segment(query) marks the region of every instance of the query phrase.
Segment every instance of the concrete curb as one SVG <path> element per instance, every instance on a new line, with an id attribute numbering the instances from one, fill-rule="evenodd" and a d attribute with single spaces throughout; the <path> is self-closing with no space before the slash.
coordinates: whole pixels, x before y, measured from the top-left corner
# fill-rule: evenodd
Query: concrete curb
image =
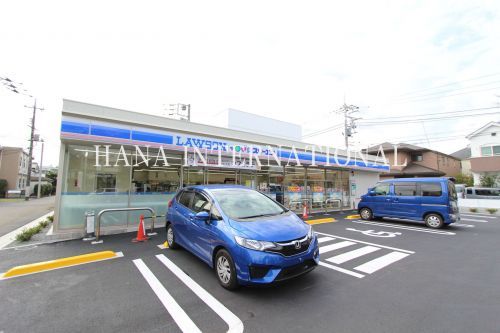
<path id="1" fill-rule="evenodd" d="M 54 211 L 52 211 L 48 213 L 14 230 L 0 237 L 0 249 L 2 249 L 8 245 L 14 242 L 15 240 L 16 235 L 21 232 L 25 229 L 30 228 L 35 226 L 44 220 L 49 216 L 54 214 Z"/>

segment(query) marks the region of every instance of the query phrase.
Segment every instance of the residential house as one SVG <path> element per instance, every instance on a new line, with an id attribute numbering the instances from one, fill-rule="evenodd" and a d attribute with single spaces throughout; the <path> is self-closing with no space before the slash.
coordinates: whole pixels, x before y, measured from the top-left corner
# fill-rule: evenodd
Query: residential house
<path id="1" fill-rule="evenodd" d="M 471 154 L 471 150 L 470 146 L 465 148 L 461 149 L 451 154 L 451 156 L 456 158 L 460 160 L 461 164 L 461 173 L 468 176 L 472 175 L 471 168 L 471 164 L 470 160 Z"/>
<path id="2" fill-rule="evenodd" d="M 5 179 L 8 184 L 8 190 L 24 190 L 26 185 L 28 174 L 28 169 L 29 159 L 28 154 L 22 148 L 1 146 L 0 149 L 0 179 Z"/>
<path id="3" fill-rule="evenodd" d="M 461 171 L 461 167 L 460 160 L 450 155 L 426 148 L 404 143 L 394 144 L 387 142 L 380 145 L 374 146 L 363 151 L 374 156 L 379 152 L 380 146 L 384 153 L 387 161 L 391 166 L 390 172 L 381 174 L 381 179 L 411 177 L 424 177 L 457 176 Z M 395 147 L 397 147 L 397 157 L 396 154 Z"/>
<path id="4" fill-rule="evenodd" d="M 470 141 L 471 156 L 470 158 L 471 170 L 474 180 L 474 186 L 481 186 L 481 176 L 491 176 L 496 179 L 496 186 L 500 186 L 500 122 L 490 122 L 465 137 Z"/>

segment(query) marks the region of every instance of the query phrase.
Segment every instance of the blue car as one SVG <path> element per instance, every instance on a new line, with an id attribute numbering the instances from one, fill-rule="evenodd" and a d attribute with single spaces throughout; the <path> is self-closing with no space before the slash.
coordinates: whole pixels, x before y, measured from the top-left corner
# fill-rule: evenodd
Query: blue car
<path id="1" fill-rule="evenodd" d="M 202 185 L 184 188 L 169 202 L 166 223 L 167 241 L 170 248 L 176 249 L 179 245 L 197 256 L 215 270 L 219 282 L 224 288 L 235 289 L 238 285 L 259 284 L 267 284 L 287 280 L 312 271 L 319 264 L 319 254 L 317 238 L 311 227 L 303 221 L 294 213 L 262 193 L 242 186 L 228 185 Z"/>
<path id="2" fill-rule="evenodd" d="M 362 196 L 357 208 L 362 219 L 367 220 L 378 217 L 384 217 L 424 221 L 427 226 L 431 228 L 440 228 L 445 225 L 460 221 L 460 216 L 457 201 L 457 194 L 455 188 L 455 184 L 448 178 L 400 178 L 381 181 L 373 188 L 369 189 L 368 193 Z"/>

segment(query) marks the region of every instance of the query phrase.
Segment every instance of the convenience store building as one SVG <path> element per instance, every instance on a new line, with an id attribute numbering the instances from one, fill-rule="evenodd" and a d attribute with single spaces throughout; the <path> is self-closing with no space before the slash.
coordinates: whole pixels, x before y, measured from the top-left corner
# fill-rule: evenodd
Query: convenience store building
<path id="1" fill-rule="evenodd" d="M 236 130 L 68 100 L 63 100 L 60 158 L 55 215 L 54 233 L 84 232 L 86 212 L 92 211 L 96 214 L 105 208 L 152 207 L 158 215 L 164 215 L 169 201 L 179 188 L 191 185 L 206 184 L 241 184 L 261 191 L 296 212 L 301 212 L 305 204 L 311 212 L 324 212 L 355 207 L 360 197 L 379 180 L 379 173 L 389 171 L 389 166 L 372 156 L 351 153 L 331 147 L 320 147 L 301 142 Z M 135 230 L 140 212 L 118 212 L 102 216 L 102 234 Z"/>

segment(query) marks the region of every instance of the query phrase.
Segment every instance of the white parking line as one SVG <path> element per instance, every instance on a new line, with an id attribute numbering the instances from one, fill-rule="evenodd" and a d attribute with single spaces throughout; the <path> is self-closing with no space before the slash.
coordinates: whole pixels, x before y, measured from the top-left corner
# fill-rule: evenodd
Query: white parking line
<path id="1" fill-rule="evenodd" d="M 495 219 L 498 217 L 494 216 L 489 216 L 473 214 L 460 214 L 460 216 L 472 217 L 476 218 L 475 217 L 491 219 Z"/>
<path id="2" fill-rule="evenodd" d="M 359 271 L 370 274 L 397 261 L 402 259 L 408 256 L 409 254 L 399 252 L 395 251 L 365 263 L 361 265 L 354 268 Z"/>
<path id="3" fill-rule="evenodd" d="M 151 271 L 145 264 L 141 259 L 134 259 L 133 262 L 139 270 L 150 286 L 162 303 L 176 323 L 178 325 L 182 332 L 201 332 L 201 331 L 180 306 Z"/>
<path id="4" fill-rule="evenodd" d="M 340 239 L 351 241 L 363 244 L 370 245 L 374 246 L 391 250 L 394 250 L 410 254 L 414 254 L 416 252 L 397 248 L 393 247 L 386 246 L 372 243 L 363 241 L 356 240 L 348 238 L 320 232 L 315 231 L 317 235 L 318 234 L 329 236 Z"/>
<path id="5" fill-rule="evenodd" d="M 437 230 L 427 228 L 423 228 L 410 226 L 405 226 L 392 224 L 376 222 L 368 221 L 354 220 L 350 222 L 355 223 L 385 227 L 398 229 L 414 231 L 436 234 L 445 235 L 456 235 L 454 232 Z"/>
<path id="6" fill-rule="evenodd" d="M 461 227 L 472 228 L 476 226 L 474 225 L 460 223 L 454 223 L 450 226 L 455 227 Z"/>
<path id="7" fill-rule="evenodd" d="M 330 237 L 322 237 L 318 238 L 318 243 L 322 243 L 327 241 L 334 240 L 334 238 Z"/>
<path id="8" fill-rule="evenodd" d="M 484 220 L 473 219 L 467 218 L 461 218 L 461 221 L 475 222 L 486 223 L 490 221 Z"/>
<path id="9" fill-rule="evenodd" d="M 319 264 L 320 265 L 324 267 L 330 268 L 330 269 L 338 271 L 358 278 L 362 278 L 365 276 L 361 274 L 356 272 L 355 272 L 339 267 L 328 264 L 320 261 Z"/>
<path id="10" fill-rule="evenodd" d="M 372 246 L 366 246 L 361 248 L 341 254 L 327 259 L 326 260 L 332 263 L 337 264 L 341 264 L 353 259 L 360 257 L 366 254 L 367 254 L 380 250 L 380 248 Z"/>
<path id="11" fill-rule="evenodd" d="M 227 332 L 230 333 L 238 333 L 243 332 L 244 326 L 241 320 L 214 297 L 204 289 L 196 282 L 165 256 L 160 254 L 155 256 L 173 273 L 216 313 L 218 315 L 228 324 L 229 328 Z"/>
<path id="12" fill-rule="evenodd" d="M 349 241 L 341 241 L 343 242 L 339 242 L 332 244 L 320 247 L 319 250 L 319 252 L 320 254 L 335 250 L 356 244 L 356 243 Z"/>

